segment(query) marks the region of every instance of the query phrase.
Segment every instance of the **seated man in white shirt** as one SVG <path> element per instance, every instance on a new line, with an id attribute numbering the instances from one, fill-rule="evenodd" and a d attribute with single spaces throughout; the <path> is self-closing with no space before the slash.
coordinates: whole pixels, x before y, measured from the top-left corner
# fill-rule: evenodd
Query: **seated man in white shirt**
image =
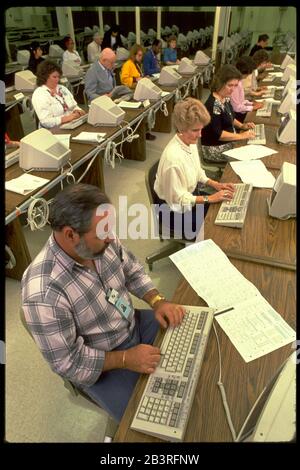
<path id="1" fill-rule="evenodd" d="M 99 55 L 101 51 L 101 45 L 103 41 L 103 37 L 98 33 L 100 32 L 95 32 L 93 36 L 93 40 L 92 42 L 88 44 L 87 48 L 88 62 L 90 63 L 94 63 L 98 58 L 99 60 Z"/>
<path id="2" fill-rule="evenodd" d="M 210 121 L 210 116 L 206 108 L 200 101 L 193 98 L 188 98 L 177 103 L 174 108 L 174 122 L 177 132 L 165 148 L 161 156 L 154 185 L 154 189 L 158 197 L 157 203 L 163 205 L 162 217 L 167 216 L 166 205 L 168 205 L 170 214 L 170 222 L 163 224 L 167 220 L 162 220 L 163 225 L 169 226 L 176 236 L 190 240 L 194 240 L 201 227 L 203 220 L 203 209 L 200 205 L 207 203 L 215 203 L 225 200 L 229 200 L 233 198 L 234 187 L 233 183 L 222 183 L 209 179 L 201 167 L 197 144 L 198 139 L 201 135 L 201 131 Z M 198 189 L 198 182 L 214 188 L 217 192 L 208 196 L 202 191 Z"/>
<path id="3" fill-rule="evenodd" d="M 48 60 L 44 60 L 37 68 L 37 87 L 32 96 L 32 104 L 42 127 L 49 128 L 55 127 L 65 123 L 72 121 L 87 113 L 78 106 L 78 105 L 70 91 L 64 86 L 59 84 L 59 81 L 62 75 L 62 70 L 57 64 Z"/>
<path id="4" fill-rule="evenodd" d="M 78 52 L 74 48 L 74 43 L 73 39 L 69 36 L 66 36 L 63 41 L 64 42 L 64 46 L 66 49 L 63 54 L 63 62 L 68 61 L 74 61 L 76 64 L 81 65 L 81 58 Z"/>

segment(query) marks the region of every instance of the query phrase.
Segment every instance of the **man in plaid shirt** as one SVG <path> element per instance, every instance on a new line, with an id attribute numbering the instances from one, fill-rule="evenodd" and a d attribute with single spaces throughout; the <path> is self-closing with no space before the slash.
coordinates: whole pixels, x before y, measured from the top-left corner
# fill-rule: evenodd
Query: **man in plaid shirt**
<path id="1" fill-rule="evenodd" d="M 159 327 L 176 326 L 180 324 L 185 313 L 183 307 L 167 301 L 158 292 L 140 262 L 121 244 L 119 239 L 108 229 L 106 221 L 110 200 L 94 186 L 83 184 L 69 186 L 56 195 L 50 207 L 49 221 L 53 231 L 44 247 L 24 273 L 22 280 L 22 305 L 28 326 L 41 352 L 53 371 L 70 381 L 80 388 L 117 420 L 121 419 L 140 373 L 152 374 L 160 360 L 160 350 L 152 345 Z M 154 310 L 134 310 L 129 293 L 146 301 Z"/>

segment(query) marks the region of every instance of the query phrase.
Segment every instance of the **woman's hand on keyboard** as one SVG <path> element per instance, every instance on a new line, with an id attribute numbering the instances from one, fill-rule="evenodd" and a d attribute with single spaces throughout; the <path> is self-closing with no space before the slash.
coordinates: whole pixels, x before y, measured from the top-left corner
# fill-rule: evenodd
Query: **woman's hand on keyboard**
<path id="1" fill-rule="evenodd" d="M 241 127 L 241 129 L 245 130 L 249 129 L 253 129 L 255 128 L 255 124 L 252 122 L 246 122 L 248 123 L 244 123 Z"/>
<path id="2" fill-rule="evenodd" d="M 249 130 L 242 132 L 237 135 L 239 136 L 241 140 L 248 139 L 246 140 L 250 139 L 254 139 L 255 137 L 256 136 L 254 131 Z"/>
<path id="3" fill-rule="evenodd" d="M 62 116 L 61 120 L 61 124 L 67 123 L 73 121 L 74 119 L 78 119 L 78 117 L 81 116 L 77 113 L 79 112 L 74 111 L 71 111 L 73 112 L 68 115 Z"/>
<path id="4" fill-rule="evenodd" d="M 215 182 L 214 180 L 214 184 L 213 186 L 217 191 L 226 190 L 232 193 L 232 195 L 235 191 L 235 185 L 232 183 L 227 183 Z"/>
<path id="5" fill-rule="evenodd" d="M 229 189 L 223 189 L 211 195 L 209 195 L 209 203 L 216 203 L 221 202 L 225 200 L 231 200 L 233 197 L 234 192 L 227 190 Z"/>
<path id="6" fill-rule="evenodd" d="M 154 307 L 154 311 L 155 317 L 160 324 L 163 328 L 167 328 L 169 325 L 173 327 L 180 325 L 182 321 L 185 314 L 185 308 L 180 305 L 165 301 L 161 301 L 156 303 Z"/>
<path id="7" fill-rule="evenodd" d="M 161 359 L 160 349 L 151 345 L 145 344 L 140 344 L 136 346 L 126 350 L 125 363 L 126 368 L 136 372 L 149 374 L 154 372 Z"/>

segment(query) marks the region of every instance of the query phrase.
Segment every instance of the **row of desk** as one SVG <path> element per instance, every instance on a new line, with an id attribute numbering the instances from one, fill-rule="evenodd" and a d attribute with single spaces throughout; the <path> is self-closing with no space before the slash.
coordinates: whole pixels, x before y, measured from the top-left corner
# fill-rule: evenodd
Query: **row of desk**
<path id="1" fill-rule="evenodd" d="M 135 139 L 132 143 L 124 142 L 122 148 L 123 155 L 128 159 L 142 161 L 146 160 L 146 140 L 147 118 L 150 111 L 156 112 L 156 119 L 153 131 L 158 132 L 170 132 L 172 127 L 172 113 L 177 89 L 184 91 L 193 85 L 194 76 L 199 78 L 197 86 L 194 91 L 194 95 L 200 99 L 202 91 L 202 77 L 205 67 L 198 67 L 196 74 L 182 77 L 177 87 L 161 87 L 170 93 L 162 99 L 167 103 L 168 117 L 159 109 L 160 103 L 152 101 L 147 108 L 131 109 L 126 109 L 125 118 L 120 127 L 101 127 L 96 129 L 106 133 L 105 141 L 99 145 L 72 142 L 72 138 L 84 131 L 95 131 L 95 128 L 87 123 L 72 131 L 58 130 L 52 131 L 58 133 L 71 133 L 71 162 L 76 180 L 82 174 L 92 158 L 99 152 L 99 154 L 82 182 L 93 184 L 105 192 L 105 185 L 103 175 L 103 156 L 105 147 L 109 141 L 119 142 L 128 125 L 134 128 L 139 123 L 138 131 L 139 139 Z M 7 276 L 20 280 L 24 271 L 31 261 L 29 253 L 18 216 L 27 209 L 33 197 L 42 197 L 49 198 L 49 192 L 62 180 L 66 177 L 66 173 L 61 176 L 61 172 L 44 172 L 32 172 L 32 174 L 49 179 L 48 183 L 40 189 L 26 196 L 7 191 L 5 195 L 6 201 L 5 205 L 6 225 L 6 242 L 15 255 L 17 262 L 15 267 L 6 271 Z M 5 180 L 16 178 L 23 173 L 18 164 L 14 164 L 5 171 Z M 10 92 L 7 96 L 6 103 L 12 105 L 11 110 L 16 109 L 14 105 L 14 92 Z M 10 134 L 8 125 L 7 130 L 11 138 L 13 138 Z"/>
<path id="2" fill-rule="evenodd" d="M 293 329 L 296 325 L 296 219 L 284 220 L 274 219 L 268 215 L 267 200 L 271 190 L 254 188 L 251 197 L 244 226 L 240 229 L 217 226 L 214 223 L 220 204 L 211 204 L 205 220 L 204 239 L 213 239 L 227 255 L 232 264 L 251 282 L 255 285 L 264 297 Z M 222 379 L 226 391 L 228 404 L 235 430 L 239 432 L 247 416 L 258 397 L 262 395 L 245 429 L 245 433 L 254 427 L 280 367 L 293 351 L 291 344 L 246 364 L 220 326 L 215 322 L 219 338 L 222 362 Z M 211 332 L 206 351 L 184 441 L 189 442 L 232 442 L 232 436 L 227 422 L 219 389 L 217 383 L 219 379 L 219 363 L 216 336 Z M 114 439 L 115 442 L 164 442 L 160 439 L 129 429 L 147 381 L 147 375 L 141 375 Z M 284 161 L 296 164 L 296 146 L 279 144 L 276 140 L 276 125 L 272 117 L 265 124 L 267 146 L 275 149 L 279 152 L 261 160 L 276 178 Z M 186 280 L 182 278 L 172 300 L 178 304 L 200 306 L 206 304 L 192 288 Z M 241 181 L 228 164 L 222 177 L 222 181 L 235 183 Z M 260 122 L 260 118 L 256 118 L 256 113 L 249 113 L 248 121 Z M 160 345 L 163 337 L 162 330 L 156 338 L 156 345 Z"/>

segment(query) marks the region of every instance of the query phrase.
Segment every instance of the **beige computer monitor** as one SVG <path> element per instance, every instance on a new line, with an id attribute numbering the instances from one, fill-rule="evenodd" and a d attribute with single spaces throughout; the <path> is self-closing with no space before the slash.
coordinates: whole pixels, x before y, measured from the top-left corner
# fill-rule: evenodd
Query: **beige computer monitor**
<path id="1" fill-rule="evenodd" d="M 194 60 L 194 64 L 198 66 L 201 65 L 207 65 L 210 61 L 211 60 L 203 51 L 199 50 L 198 50 L 195 55 Z"/>
<path id="2" fill-rule="evenodd" d="M 15 73 L 15 88 L 16 90 L 29 91 L 33 91 L 36 87 L 36 76 L 29 70 L 24 70 Z"/>
<path id="3" fill-rule="evenodd" d="M 64 166 L 67 161 L 68 161 L 72 151 L 66 146 L 53 134 L 48 129 L 41 128 L 27 135 L 20 140 L 20 146 L 19 165 L 24 170 L 28 170 L 33 169 L 41 171 L 43 170 L 48 171 L 57 171 Z"/>
<path id="4" fill-rule="evenodd" d="M 285 69 L 281 78 L 281 79 L 283 82 L 287 82 L 288 81 L 290 77 L 294 77 L 296 80 L 296 65 L 294 64 L 289 64 Z"/>
<path id="5" fill-rule="evenodd" d="M 180 74 L 172 67 L 174 66 L 164 66 L 161 71 L 158 82 L 160 85 L 167 86 L 177 86 L 178 82 L 182 78 Z"/>
<path id="6" fill-rule="evenodd" d="M 113 100 L 109 96 L 104 95 L 94 99 L 91 103 L 88 115 L 88 123 L 95 126 L 118 126 L 123 120 L 125 115 L 125 111 L 115 104 Z"/>
<path id="7" fill-rule="evenodd" d="M 194 74 L 196 70 L 196 65 L 194 65 L 192 61 L 186 57 L 185 57 L 181 59 L 177 72 L 180 74 Z"/>
<path id="8" fill-rule="evenodd" d="M 67 60 L 69 61 L 64 61 L 62 64 L 62 71 L 64 76 L 68 78 L 80 77 L 84 73 L 79 64 L 71 60 Z"/>
<path id="9" fill-rule="evenodd" d="M 287 219 L 292 217 L 296 217 L 296 165 L 286 162 L 284 162 L 282 166 L 281 171 L 274 184 L 271 196 L 269 197 L 267 201 L 269 209 L 269 215 L 276 218 L 283 219 Z"/>
<path id="10" fill-rule="evenodd" d="M 296 111 L 296 90 L 289 89 L 288 88 L 286 92 L 283 96 L 280 104 L 278 110 L 279 113 L 284 114 L 288 113 L 291 109 L 295 111 Z"/>
<path id="11" fill-rule="evenodd" d="M 29 62 L 30 56 L 30 52 L 27 50 L 18 50 L 17 53 L 17 61 L 20 65 L 27 66 Z"/>
<path id="12" fill-rule="evenodd" d="M 49 52 L 48 54 L 49 58 L 60 58 L 62 57 L 64 52 L 62 48 L 59 45 L 55 44 L 51 44 L 49 48 Z"/>
<path id="13" fill-rule="evenodd" d="M 156 100 L 161 98 L 162 90 L 156 85 L 148 78 L 145 77 L 138 81 L 135 89 L 133 98 L 137 101 L 142 101 L 147 99 L 152 100 Z"/>
<path id="14" fill-rule="evenodd" d="M 290 56 L 287 54 L 284 59 L 281 65 L 280 66 L 281 69 L 285 69 L 289 64 L 296 64 L 294 59 Z"/>
<path id="15" fill-rule="evenodd" d="M 278 142 L 286 144 L 296 143 L 296 112 L 292 109 L 290 109 L 288 114 L 286 115 L 281 124 L 278 130 L 276 135 Z"/>

